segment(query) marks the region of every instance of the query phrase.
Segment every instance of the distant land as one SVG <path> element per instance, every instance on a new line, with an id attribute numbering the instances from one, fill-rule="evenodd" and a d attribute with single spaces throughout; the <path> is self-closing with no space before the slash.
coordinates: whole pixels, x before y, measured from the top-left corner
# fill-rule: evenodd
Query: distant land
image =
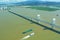
<path id="1" fill-rule="evenodd" d="M 0 5 L 15 5 L 24 6 L 29 5 L 30 6 L 41 5 L 52 6 L 60 6 L 60 2 L 54 2 L 42 1 L 22 1 L 24 2 L 20 2 L 10 3 L 6 3 L 0 2 Z"/>

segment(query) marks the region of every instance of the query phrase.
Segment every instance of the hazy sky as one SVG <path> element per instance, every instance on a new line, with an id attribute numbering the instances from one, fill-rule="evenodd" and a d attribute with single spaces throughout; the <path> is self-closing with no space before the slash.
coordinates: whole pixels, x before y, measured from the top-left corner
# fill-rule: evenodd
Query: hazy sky
<path id="1" fill-rule="evenodd" d="M 53 1 L 57 2 L 60 2 L 60 0 L 41 0 L 44 1 L 50 1 L 55 2 Z"/>
<path id="2" fill-rule="evenodd" d="M 0 2 L 8 2 L 6 1 L 11 2 L 16 2 L 27 1 L 25 0 L 0 0 Z M 55 2 L 53 1 L 57 2 L 60 2 L 60 0 L 40 0 L 43 1 L 50 1 Z"/>
<path id="3" fill-rule="evenodd" d="M 27 0 L 0 0 L 0 2 L 18 2 L 25 1 Z"/>

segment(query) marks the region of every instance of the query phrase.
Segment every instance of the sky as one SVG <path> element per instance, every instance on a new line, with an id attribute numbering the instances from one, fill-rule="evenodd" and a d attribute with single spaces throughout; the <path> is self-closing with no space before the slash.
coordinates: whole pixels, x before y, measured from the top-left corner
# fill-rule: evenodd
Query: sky
<path id="1" fill-rule="evenodd" d="M 28 0 L 0 0 L 0 2 L 19 2 L 26 1 Z M 60 2 L 60 0 L 40 0 L 43 1 L 47 1 L 56 2 Z M 33 0 L 33 1 L 34 1 L 35 0 Z"/>
<path id="2" fill-rule="evenodd" d="M 60 2 L 60 0 L 41 0 L 43 1 L 47 1 L 56 2 Z"/>
<path id="3" fill-rule="evenodd" d="M 0 2 L 20 2 L 25 1 L 27 0 L 0 0 Z"/>

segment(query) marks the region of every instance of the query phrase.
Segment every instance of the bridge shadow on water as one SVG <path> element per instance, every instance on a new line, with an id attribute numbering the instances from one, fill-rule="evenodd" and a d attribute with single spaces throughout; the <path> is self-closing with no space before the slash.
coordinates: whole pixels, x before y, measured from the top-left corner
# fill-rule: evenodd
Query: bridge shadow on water
<path id="1" fill-rule="evenodd" d="M 32 20 L 21 15 L 8 10 L 8 12 L 9 12 L 20 17 L 25 19 L 33 23 L 35 23 L 35 24 L 40 26 L 44 28 L 52 31 L 56 33 L 60 34 L 60 31 L 53 29 L 41 24 Z"/>

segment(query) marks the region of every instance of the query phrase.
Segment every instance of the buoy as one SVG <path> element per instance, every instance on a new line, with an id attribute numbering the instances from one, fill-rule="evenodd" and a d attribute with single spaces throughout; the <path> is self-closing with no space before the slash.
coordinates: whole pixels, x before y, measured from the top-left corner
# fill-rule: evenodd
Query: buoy
<path id="1" fill-rule="evenodd" d="M 39 24 L 40 22 L 40 15 L 38 13 L 37 18 Z"/>
<path id="2" fill-rule="evenodd" d="M 52 23 L 51 27 L 52 26 L 53 29 L 55 25 L 54 25 L 56 22 L 56 18 L 53 18 L 52 21 L 51 25 Z"/>

